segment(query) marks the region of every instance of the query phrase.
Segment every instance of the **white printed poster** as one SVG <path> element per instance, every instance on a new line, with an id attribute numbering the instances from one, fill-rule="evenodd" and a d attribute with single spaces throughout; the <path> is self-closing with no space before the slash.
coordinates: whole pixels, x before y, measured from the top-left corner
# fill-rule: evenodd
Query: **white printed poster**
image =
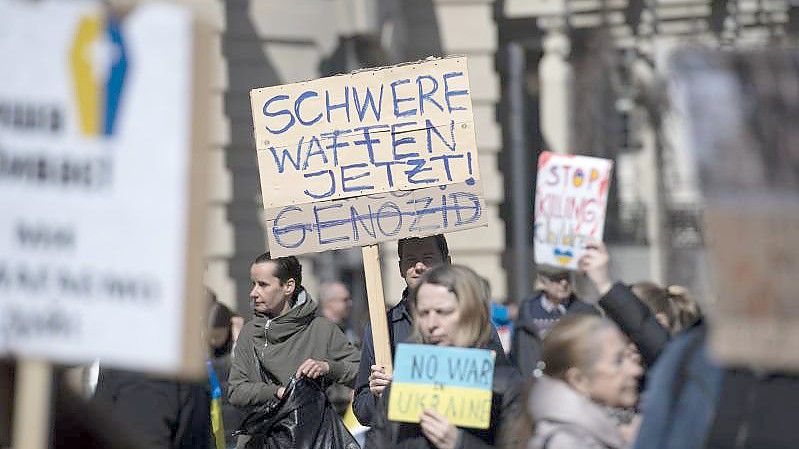
<path id="1" fill-rule="evenodd" d="M 612 161 L 600 158 L 544 152 L 539 156 L 534 208 L 534 246 L 535 262 L 570 269 L 576 269 L 586 243 L 593 240 L 601 241 L 603 236 L 607 200 L 611 177 Z"/>
<path id="2" fill-rule="evenodd" d="M 114 17 L 95 2 L 35 2 L 9 1 L 0 3 L 0 93 L 0 267 L 0 352 L 70 363 L 100 359 L 105 364 L 164 372 L 177 372 L 183 356 L 184 304 L 186 289 L 191 132 L 192 52 L 192 17 L 185 8 L 151 3 L 135 8 L 123 17 Z"/>

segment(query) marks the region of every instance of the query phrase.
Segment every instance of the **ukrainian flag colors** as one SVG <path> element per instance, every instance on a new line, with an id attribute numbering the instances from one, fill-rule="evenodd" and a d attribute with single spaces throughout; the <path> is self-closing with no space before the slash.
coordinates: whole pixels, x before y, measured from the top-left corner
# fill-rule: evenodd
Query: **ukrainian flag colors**
<path id="1" fill-rule="evenodd" d="M 222 392 L 220 383 L 211 362 L 206 361 L 209 380 L 209 384 L 211 388 L 211 429 L 216 449 L 225 449 L 225 445 L 224 428 L 221 408 Z"/>
<path id="2" fill-rule="evenodd" d="M 103 135 L 108 136 L 113 134 L 128 65 L 126 49 L 118 20 L 111 17 L 103 18 L 97 15 L 83 17 L 77 28 L 70 50 L 69 58 L 75 93 L 80 130 L 84 135 L 91 136 Z M 98 70 L 96 57 L 100 42 L 106 44 L 110 63 L 106 74 Z"/>
<path id="3" fill-rule="evenodd" d="M 489 427 L 492 396 L 491 391 L 469 388 L 445 386 L 430 384 L 392 383 L 391 396 L 389 410 L 389 419 L 393 421 L 412 422 L 419 422 L 419 417 L 426 408 L 434 409 L 446 417 L 454 426 L 479 428 L 484 429 Z"/>
<path id="4" fill-rule="evenodd" d="M 484 429 L 489 427 L 491 414 L 494 361 L 495 354 L 489 350 L 409 344 L 399 344 L 396 354 L 394 378 L 390 389 L 388 418 L 393 421 L 418 423 L 421 413 L 426 409 L 434 409 L 448 419 L 452 425 Z"/>

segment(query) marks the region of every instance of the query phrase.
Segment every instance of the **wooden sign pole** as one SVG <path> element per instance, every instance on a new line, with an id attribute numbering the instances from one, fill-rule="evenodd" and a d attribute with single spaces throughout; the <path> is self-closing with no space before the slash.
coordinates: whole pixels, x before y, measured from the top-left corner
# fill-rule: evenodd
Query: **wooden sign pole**
<path id="1" fill-rule="evenodd" d="M 369 311 L 375 357 L 375 363 L 385 367 L 387 374 L 391 375 L 393 371 L 386 310 L 384 297 L 379 250 L 378 245 L 362 246 L 362 251 L 367 291 Z"/>
<path id="2" fill-rule="evenodd" d="M 15 408 L 13 434 L 14 449 L 45 449 L 49 448 L 52 387 L 52 365 L 45 361 L 26 359 L 20 359 L 17 365 L 16 376 Z"/>

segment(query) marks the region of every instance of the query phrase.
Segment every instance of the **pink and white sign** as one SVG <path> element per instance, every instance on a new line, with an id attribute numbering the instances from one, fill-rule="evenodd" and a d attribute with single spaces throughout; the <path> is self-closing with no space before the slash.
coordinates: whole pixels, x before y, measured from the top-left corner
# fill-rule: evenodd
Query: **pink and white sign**
<path id="1" fill-rule="evenodd" d="M 550 152 L 544 152 L 539 156 L 537 182 L 534 209 L 534 238 L 536 263 L 575 269 L 586 243 L 592 240 L 602 240 L 604 228 L 607 199 L 613 162 L 606 159 L 582 156 L 557 154 Z"/>

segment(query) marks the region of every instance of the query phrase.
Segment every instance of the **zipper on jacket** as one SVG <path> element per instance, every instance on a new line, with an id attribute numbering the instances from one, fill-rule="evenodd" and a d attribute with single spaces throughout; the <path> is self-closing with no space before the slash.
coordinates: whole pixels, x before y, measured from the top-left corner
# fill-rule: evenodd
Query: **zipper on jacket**
<path id="1" fill-rule="evenodd" d="M 264 326 L 264 337 L 265 339 L 264 348 L 268 346 L 268 331 L 270 327 L 272 320 L 273 319 L 267 319 L 267 320 Z"/>

